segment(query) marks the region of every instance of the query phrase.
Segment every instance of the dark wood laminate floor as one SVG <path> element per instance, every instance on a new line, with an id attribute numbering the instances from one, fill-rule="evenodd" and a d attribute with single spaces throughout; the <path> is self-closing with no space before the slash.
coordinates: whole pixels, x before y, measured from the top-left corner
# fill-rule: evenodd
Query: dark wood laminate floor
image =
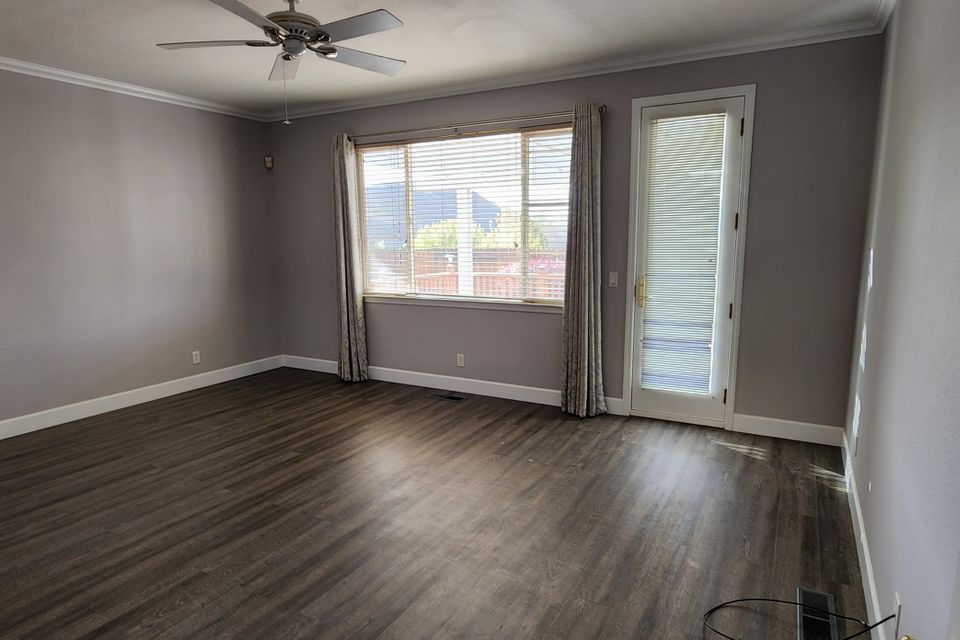
<path id="1" fill-rule="evenodd" d="M 704 638 L 700 613 L 718 601 L 746 595 L 792 596 L 797 583 L 833 592 L 845 611 L 862 617 L 865 607 L 837 449 L 630 418 L 606 417 L 581 422 L 553 408 L 474 396 L 459 404 L 429 399 L 425 389 L 384 383 L 340 384 L 330 375 L 282 369 L 0 442 L 0 638 L 653 638 L 661 640 Z M 792 639 L 793 610 L 769 608 L 726 612 L 717 618 L 748 640 Z"/>

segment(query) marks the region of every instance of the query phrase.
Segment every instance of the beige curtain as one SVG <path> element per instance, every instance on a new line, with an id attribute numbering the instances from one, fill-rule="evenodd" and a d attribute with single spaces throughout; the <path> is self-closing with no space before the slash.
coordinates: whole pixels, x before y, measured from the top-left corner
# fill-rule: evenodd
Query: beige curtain
<path id="1" fill-rule="evenodd" d="M 565 292 L 562 328 L 562 365 L 561 406 L 563 411 L 581 417 L 595 416 L 606 412 L 602 377 L 601 336 L 601 294 L 602 278 L 600 262 L 600 201 L 601 115 L 599 107 L 588 103 L 580 103 L 574 109 Z"/>
<path id="2" fill-rule="evenodd" d="M 334 215 L 336 223 L 337 273 L 339 312 L 339 351 L 338 368 L 340 379 L 353 382 L 368 380 L 368 369 L 362 276 L 359 199 L 356 154 L 353 143 L 346 134 L 337 134 L 334 139 L 332 152 L 333 170 Z"/>

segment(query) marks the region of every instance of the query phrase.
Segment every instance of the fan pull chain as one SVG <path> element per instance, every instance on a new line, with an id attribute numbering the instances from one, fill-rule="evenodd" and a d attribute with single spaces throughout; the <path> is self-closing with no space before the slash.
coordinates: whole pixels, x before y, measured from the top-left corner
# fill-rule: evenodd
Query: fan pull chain
<path id="1" fill-rule="evenodd" d="M 292 123 L 289 119 L 286 85 L 287 60 L 282 60 L 281 65 L 283 70 L 282 75 L 282 87 L 284 106 L 285 118 L 283 122 L 284 125 L 291 125 Z"/>

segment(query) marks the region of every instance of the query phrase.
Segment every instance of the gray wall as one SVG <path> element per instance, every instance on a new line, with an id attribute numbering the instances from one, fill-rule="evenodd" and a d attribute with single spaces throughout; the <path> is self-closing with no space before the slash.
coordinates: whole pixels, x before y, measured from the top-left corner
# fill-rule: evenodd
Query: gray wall
<path id="1" fill-rule="evenodd" d="M 337 352 L 335 277 L 329 143 L 335 131 L 357 134 L 565 110 L 582 98 L 607 105 L 603 141 L 603 270 L 625 273 L 627 257 L 631 98 L 756 82 L 757 110 L 745 272 L 737 409 L 742 413 L 841 426 L 844 422 L 862 243 L 866 215 L 882 60 L 882 39 L 873 37 L 830 43 L 316 117 L 271 127 L 270 144 L 277 161 L 275 180 L 280 232 L 284 353 L 335 360 Z M 552 388 L 559 387 L 559 316 L 518 312 L 368 304 L 370 359 L 376 365 Z M 604 373 L 608 396 L 621 396 L 625 290 L 605 288 L 603 297 Z M 466 353 L 467 368 L 456 369 L 454 352 Z"/>
<path id="2" fill-rule="evenodd" d="M 336 357 L 335 273 L 328 142 L 335 131 L 361 133 L 561 110 L 584 98 L 608 105 L 604 134 L 604 271 L 625 272 L 629 190 L 630 99 L 636 97 L 748 83 L 759 85 L 747 245 L 737 407 L 738 412 L 827 424 L 842 424 L 868 184 L 882 43 L 877 37 L 831 43 L 303 119 L 291 127 L 258 124 L 14 74 L 0 73 L 4 118 L 0 125 L 0 143 L 18 153 L 0 156 L 0 337 L 0 419 L 87 399 L 279 353 L 331 359 Z M 558 387 L 560 316 L 554 313 L 369 304 L 371 360 L 374 365 L 551 388 Z M 608 395 L 620 397 L 625 289 L 604 290 L 605 375 Z M 271 176 L 262 169 L 261 155 L 275 154 L 278 167 Z M 203 365 L 190 365 L 192 349 L 203 351 Z M 455 368 L 455 352 L 466 353 L 467 368 Z"/>
<path id="3" fill-rule="evenodd" d="M 958 564 L 957 578 L 954 583 L 952 611 L 951 621 L 948 633 L 947 640 L 960 640 L 960 564 Z"/>
<path id="4" fill-rule="evenodd" d="M 858 427 L 859 438 L 853 462 L 882 612 L 894 612 L 896 591 L 904 604 L 901 631 L 922 639 L 947 638 L 950 613 L 960 594 L 956 594 L 960 545 L 960 302 L 960 130 L 957 119 L 960 96 L 960 41 L 955 34 L 960 21 L 960 4 L 955 0 L 903 1 L 891 32 L 875 194 L 867 238 L 860 322 L 866 333 L 863 370 L 858 357 L 854 363 L 853 408 L 859 398 L 860 413 L 851 408 L 850 438 Z M 960 637 L 960 624 L 949 638 Z"/>
<path id="5" fill-rule="evenodd" d="M 16 416 L 277 354 L 280 348 L 268 176 L 262 167 L 266 130 L 265 125 L 22 75 L 0 71 L 0 419 Z M 202 350 L 202 365 L 190 364 L 193 349 Z"/>

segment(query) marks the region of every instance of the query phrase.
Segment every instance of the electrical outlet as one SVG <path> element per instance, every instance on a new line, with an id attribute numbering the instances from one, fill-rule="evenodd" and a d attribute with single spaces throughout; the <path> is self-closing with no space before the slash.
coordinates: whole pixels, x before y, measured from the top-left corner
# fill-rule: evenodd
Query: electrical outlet
<path id="1" fill-rule="evenodd" d="M 609 287 L 614 288 L 618 287 L 619 281 L 619 272 L 609 272 L 608 283 Z"/>
<path id="2" fill-rule="evenodd" d="M 192 363 L 195 365 L 200 364 L 201 360 L 201 358 L 200 351 L 193 351 L 192 354 Z"/>
<path id="3" fill-rule="evenodd" d="M 465 358 L 464 354 L 460 353 L 456 354 L 456 361 L 457 367 L 465 367 Z"/>

